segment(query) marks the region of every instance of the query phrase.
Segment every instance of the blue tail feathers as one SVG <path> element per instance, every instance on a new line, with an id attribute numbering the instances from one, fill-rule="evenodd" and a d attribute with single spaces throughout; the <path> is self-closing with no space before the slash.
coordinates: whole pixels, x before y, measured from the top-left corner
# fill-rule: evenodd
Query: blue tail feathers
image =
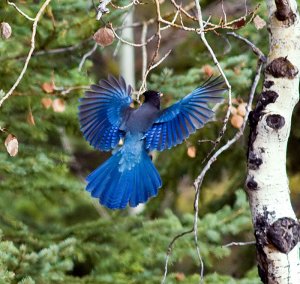
<path id="1" fill-rule="evenodd" d="M 130 207 L 134 207 L 141 203 L 145 203 L 149 198 L 157 195 L 158 191 L 162 184 L 159 174 L 145 150 L 141 151 L 141 156 L 138 163 L 134 164 L 134 166 L 125 168 L 120 166 L 124 153 L 125 152 L 119 150 L 109 159 L 90 174 L 86 179 L 88 183 L 86 189 L 90 192 L 93 197 L 98 198 L 101 204 L 111 209 L 122 209 L 126 207 L 129 202 Z"/>

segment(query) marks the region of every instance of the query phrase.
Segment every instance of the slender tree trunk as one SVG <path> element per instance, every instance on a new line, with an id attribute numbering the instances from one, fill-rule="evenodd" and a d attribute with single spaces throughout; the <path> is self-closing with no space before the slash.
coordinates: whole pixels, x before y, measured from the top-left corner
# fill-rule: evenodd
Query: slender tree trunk
<path id="1" fill-rule="evenodd" d="M 266 0 L 268 7 L 269 17 L 270 50 L 265 71 L 264 87 L 256 106 L 250 116 L 250 130 L 248 157 L 248 173 L 246 183 L 246 187 L 251 208 L 256 241 L 258 269 L 262 282 L 267 283 L 281 283 L 300 284 L 299 233 L 299 223 L 291 206 L 289 186 L 286 170 L 286 151 L 291 125 L 291 118 L 294 107 L 298 101 L 299 97 L 300 42 L 300 24 L 296 0 Z"/>
<path id="2" fill-rule="evenodd" d="M 130 84 L 134 89 L 135 87 L 135 64 L 134 47 L 126 44 L 122 44 L 120 50 L 120 72 L 121 74 L 124 78 L 126 82 Z M 134 35 L 133 28 L 129 27 L 131 28 L 127 28 L 123 29 L 122 36 L 124 39 L 130 42 L 134 42 Z M 126 17 L 124 23 L 123 21 L 123 25 L 127 25 L 129 26 L 133 23 L 133 19 L 134 11 L 130 11 L 125 17 Z"/>

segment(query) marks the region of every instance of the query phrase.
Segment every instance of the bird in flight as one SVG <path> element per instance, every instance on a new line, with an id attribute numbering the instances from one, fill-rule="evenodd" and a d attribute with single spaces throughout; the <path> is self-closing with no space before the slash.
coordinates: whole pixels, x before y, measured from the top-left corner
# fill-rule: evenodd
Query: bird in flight
<path id="1" fill-rule="evenodd" d="M 208 104 L 221 102 L 223 98 L 222 93 L 227 90 L 222 87 L 224 81 L 219 77 L 207 80 L 202 86 L 197 88 L 182 99 L 167 108 L 160 110 L 160 104 L 161 92 L 149 90 L 143 93 L 144 102 L 138 109 L 130 106 L 133 101 L 131 97 L 132 87 L 126 83 L 122 76 L 118 79 L 110 75 L 107 80 L 101 80 L 98 84 L 94 84 L 85 92 L 85 96 L 80 99 L 79 114 L 80 128 L 86 140 L 95 148 L 101 151 L 110 151 L 116 148 L 111 157 L 86 177 L 87 185 L 86 190 L 90 192 L 92 197 L 98 198 L 101 204 L 111 209 L 123 209 L 128 205 L 134 207 L 141 203 L 145 203 L 150 197 L 156 196 L 162 184 L 161 178 L 148 153 L 153 150 L 163 151 L 181 143 L 212 118 L 214 113 Z M 125 141 L 119 149 L 118 145 L 121 139 Z"/>

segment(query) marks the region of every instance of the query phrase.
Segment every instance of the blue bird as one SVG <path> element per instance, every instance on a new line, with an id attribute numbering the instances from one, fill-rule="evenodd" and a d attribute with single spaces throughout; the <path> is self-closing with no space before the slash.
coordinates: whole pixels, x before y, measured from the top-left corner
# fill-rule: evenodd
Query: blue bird
<path id="1" fill-rule="evenodd" d="M 117 147 L 121 139 L 125 140 L 123 146 L 116 150 L 111 157 L 96 169 L 86 178 L 87 184 L 86 190 L 90 192 L 92 197 L 98 198 L 101 204 L 111 209 L 121 209 L 126 207 L 128 203 L 132 208 L 141 203 L 145 203 L 149 198 L 157 195 L 158 189 L 163 185 L 159 174 L 148 155 L 149 151 L 155 150 L 162 151 L 181 143 L 193 133 L 211 119 L 214 113 L 207 104 L 221 102 L 223 98 L 221 94 L 227 89 L 222 88 L 223 80 L 219 77 L 209 80 L 179 101 L 164 110 L 160 110 L 160 92 L 150 90 L 143 93 L 144 101 L 142 105 L 136 109 L 130 106 L 133 101 L 131 97 L 132 91 L 131 85 L 127 85 L 122 76 L 118 79 L 110 75 L 107 80 L 102 80 L 97 84 L 93 84 L 80 100 L 79 115 L 81 130 L 86 140 L 95 148 L 102 151 L 111 151 Z"/>

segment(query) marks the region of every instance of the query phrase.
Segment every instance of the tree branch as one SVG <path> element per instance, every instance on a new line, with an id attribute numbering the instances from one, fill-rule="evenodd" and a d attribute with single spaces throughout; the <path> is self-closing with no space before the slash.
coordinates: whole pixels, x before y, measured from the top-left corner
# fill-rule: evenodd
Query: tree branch
<path id="1" fill-rule="evenodd" d="M 86 53 L 85 53 L 80 62 L 78 69 L 78 71 L 81 71 L 82 68 L 84 63 L 85 63 L 86 59 L 92 55 L 97 49 L 98 45 L 96 42 L 91 50 L 90 50 Z"/>
<path id="2" fill-rule="evenodd" d="M 25 13 L 19 8 L 17 7 L 15 3 L 11 2 L 8 0 L 7 0 L 7 4 L 12 6 L 23 16 L 27 19 L 31 21 L 34 21 L 35 19 L 29 16 Z"/>
<path id="3" fill-rule="evenodd" d="M 252 245 L 256 244 L 256 241 L 251 241 L 247 242 L 232 242 L 224 245 L 221 247 L 226 247 L 237 246 L 241 246 Z"/>
<path id="4" fill-rule="evenodd" d="M 34 51 L 35 47 L 35 39 L 37 28 L 37 26 L 41 16 L 51 1 L 52 0 L 45 0 L 45 1 L 36 15 L 36 16 L 33 23 L 32 30 L 31 42 L 31 46 L 24 65 L 22 70 L 18 78 L 14 84 L 11 88 L 6 94 L 0 101 L 0 107 L 1 107 L 3 103 L 13 92 L 19 84 L 23 77 L 26 71 L 32 55 Z"/>
<path id="5" fill-rule="evenodd" d="M 173 247 L 176 241 L 180 238 L 190 233 L 194 233 L 194 238 L 197 249 L 198 256 L 202 260 L 198 244 L 198 240 L 195 236 L 198 231 L 198 205 L 200 190 L 203 180 L 206 174 L 212 165 L 223 152 L 227 150 L 235 143 L 241 138 L 244 133 L 253 101 L 254 95 L 261 76 L 262 69 L 264 62 L 262 59 L 264 56 L 258 58 L 258 61 L 255 76 L 250 90 L 248 102 L 247 103 L 246 112 L 242 126 L 232 139 L 228 140 L 222 147 L 217 150 L 214 154 L 208 161 L 195 181 L 194 185 L 196 190 L 195 194 L 194 203 L 194 212 L 195 210 L 194 219 L 194 224 L 192 229 L 188 231 L 182 233 L 175 236 L 170 243 L 166 254 L 164 275 L 161 283 L 164 284 L 167 276 L 169 259 L 172 252 Z M 204 262 L 200 261 L 200 282 L 203 282 L 203 276 L 204 272 L 203 267 L 203 263 Z M 254 46 L 251 42 L 251 48 Z M 243 40 L 242 36 L 240 39 Z"/>

